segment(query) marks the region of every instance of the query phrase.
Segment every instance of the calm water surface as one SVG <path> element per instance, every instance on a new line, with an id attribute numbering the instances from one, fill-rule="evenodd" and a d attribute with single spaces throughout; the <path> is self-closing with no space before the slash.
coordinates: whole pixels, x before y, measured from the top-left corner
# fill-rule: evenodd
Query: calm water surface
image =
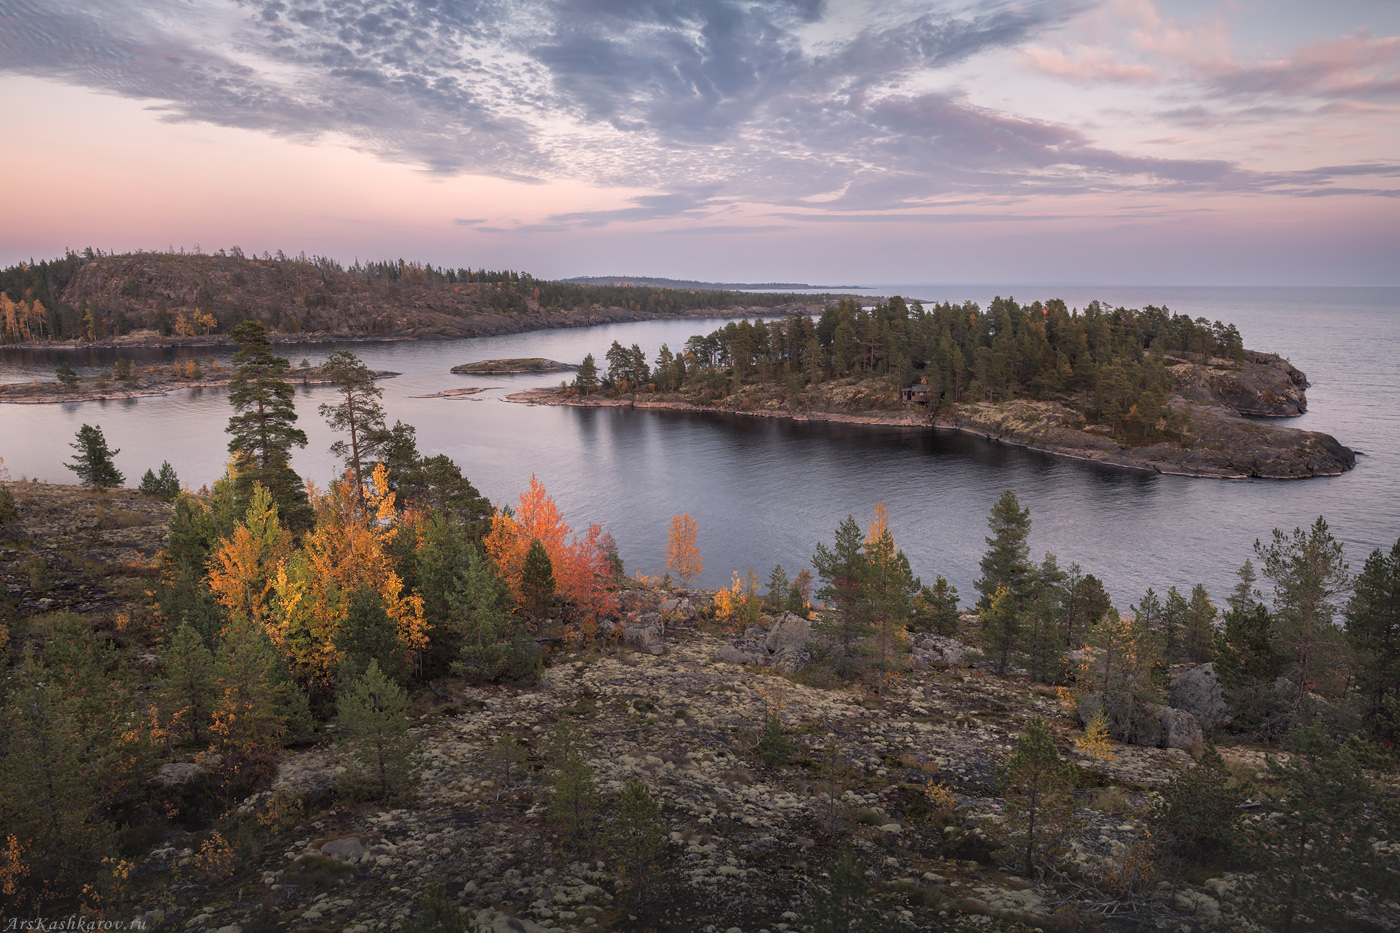
<path id="1" fill-rule="evenodd" d="M 877 501 L 886 503 L 897 540 L 924 581 L 944 573 L 970 602 L 991 503 L 1009 487 L 1031 511 L 1033 553 L 1051 552 L 1100 576 L 1122 606 L 1146 589 L 1204 584 L 1222 597 L 1256 537 L 1326 517 L 1356 571 L 1371 549 L 1393 545 L 1400 528 L 1400 288 L 1096 288 L 1027 286 L 1008 290 L 1022 302 L 1059 296 L 1078 308 L 1095 298 L 1112 305 L 1165 305 L 1177 312 L 1237 323 L 1250 347 L 1279 352 L 1309 374 L 1309 412 L 1289 425 L 1327 431 L 1366 455 L 1343 477 L 1298 481 L 1214 481 L 1124 471 L 1049 457 L 947 432 L 790 423 L 732 416 L 526 406 L 503 402 L 507 393 L 560 380 L 556 376 L 464 377 L 447 372 L 454 364 L 493 357 L 540 356 L 575 362 L 591 351 L 599 360 L 613 340 L 640 344 L 652 358 L 663 342 L 677 349 L 689 335 L 722 326 L 723 321 L 637 323 L 469 340 L 347 344 L 373 367 L 403 374 L 382 384 L 388 417 L 416 425 L 421 451 L 451 455 L 489 499 L 511 503 L 536 473 L 575 527 L 603 522 L 616 538 L 629 571 L 660 572 L 669 517 L 686 510 L 698 521 L 707 585 L 721 585 L 735 571 L 754 567 L 764 579 L 775 562 L 795 574 L 848 513 L 863 523 Z M 32 406 L 0 405 L 0 454 L 11 475 L 68 482 L 69 444 L 81 423 L 101 424 L 130 483 L 165 458 L 196 487 L 220 474 L 226 453 L 228 406 L 225 391 L 205 389 L 131 401 Z M 296 403 L 311 444 L 294 458 L 297 471 L 323 485 L 336 470 L 327 448 L 334 439 L 315 411 L 333 390 L 301 387 Z M 8 352 L 0 355 L 0 381 L 50 379 L 60 358 L 88 368 L 111 364 L 111 353 Z M 909 285 L 878 289 L 926 299 L 988 302 L 1003 287 Z M 321 344 L 278 348 L 293 360 L 319 362 L 337 347 Z M 468 400 L 413 397 L 470 384 L 493 388 Z M 171 359 L 177 351 L 151 350 L 143 359 Z"/>

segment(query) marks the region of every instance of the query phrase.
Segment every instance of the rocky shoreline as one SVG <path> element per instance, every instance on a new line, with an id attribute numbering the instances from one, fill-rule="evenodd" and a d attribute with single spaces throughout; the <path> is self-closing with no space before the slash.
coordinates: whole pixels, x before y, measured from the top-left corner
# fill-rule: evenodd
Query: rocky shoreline
<path id="1" fill-rule="evenodd" d="M 51 381 L 0 385 L 0 404 L 55 404 L 118 400 L 164 396 L 177 389 L 226 387 L 234 376 L 233 369 L 222 369 L 217 375 L 186 378 L 163 373 L 144 373 L 127 382 L 112 384 L 115 377 L 109 377 L 106 383 L 100 386 L 97 378 L 83 378 L 74 386 Z M 318 368 L 291 371 L 284 382 L 306 386 L 332 384 L 334 380 Z M 371 376 L 377 380 L 392 378 L 401 374 L 390 371 L 371 371 Z"/>
<path id="2" fill-rule="evenodd" d="M 1188 407 L 1197 444 L 1191 447 L 1165 443 L 1139 448 L 1126 447 L 1101 434 L 1067 425 L 1077 414 L 1055 402 L 1014 401 L 1005 403 L 956 406 L 933 418 L 923 411 L 825 411 L 695 404 L 675 396 L 606 398 L 570 396 L 567 390 L 554 387 L 532 389 L 506 396 L 507 402 L 584 407 L 624 407 L 880 426 L 950 430 L 1059 457 L 1160 474 L 1219 479 L 1293 479 L 1339 475 L 1355 466 L 1355 452 L 1337 442 L 1331 435 L 1253 422 L 1219 405 L 1197 404 Z"/>

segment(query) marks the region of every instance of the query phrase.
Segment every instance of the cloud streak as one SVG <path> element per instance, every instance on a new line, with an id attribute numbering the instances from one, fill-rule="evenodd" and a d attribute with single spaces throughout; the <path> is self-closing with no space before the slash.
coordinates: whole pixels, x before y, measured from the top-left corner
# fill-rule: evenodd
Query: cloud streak
<path id="1" fill-rule="evenodd" d="M 793 221 L 919 209 L 931 200 L 1076 196 L 1109 192 L 1272 192 L 1296 196 L 1390 194 L 1386 189 L 1331 183 L 1357 173 L 1354 167 L 1317 168 L 1306 179 L 1252 169 L 1224 159 L 1152 158 L 1099 145 L 1082 130 L 974 103 L 948 79 L 953 70 L 980 56 L 1016 55 L 1037 74 L 1080 83 L 1153 84 L 1165 70 L 1080 42 L 1068 53 L 1041 42 L 1091 6 L 1068 0 L 888 5 L 877 23 L 846 27 L 823 0 L 88 0 L 0 0 L 0 70 L 50 79 L 149 102 L 168 120 L 201 122 L 311 140 L 333 135 L 383 159 L 413 164 L 438 174 L 474 173 L 527 181 L 572 180 L 660 192 L 633 198 L 623 207 L 559 213 L 515 232 L 543 232 L 672 219 L 703 224 L 746 202 L 805 212 L 782 216 Z M 1195 70 L 1204 99 L 1175 105 L 1175 122 L 1204 127 L 1222 119 L 1219 101 L 1276 113 L 1300 105 L 1388 106 L 1400 96 L 1400 39 L 1363 33 L 1309 44 L 1288 58 L 1244 66 L 1229 58 L 1218 23 L 1179 29 L 1137 3 L 1137 52 Z M 1375 165 L 1360 175 L 1394 175 L 1394 165 Z M 731 218 L 691 232 L 742 226 Z M 454 222 L 484 232 L 487 219 Z"/>

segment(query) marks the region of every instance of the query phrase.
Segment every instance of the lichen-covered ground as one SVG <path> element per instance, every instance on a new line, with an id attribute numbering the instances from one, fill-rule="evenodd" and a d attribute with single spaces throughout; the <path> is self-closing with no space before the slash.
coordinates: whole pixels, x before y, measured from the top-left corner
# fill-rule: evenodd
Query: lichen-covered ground
<path id="1" fill-rule="evenodd" d="M 883 697 L 858 688 L 819 689 L 758 669 L 715 663 L 716 636 L 674 624 L 664 656 L 605 649 L 555 658 L 537 687 L 480 689 L 442 684 L 418 704 L 422 764 L 416 798 L 390 804 L 336 802 L 337 751 L 327 744 L 288 755 L 272 789 L 243 805 L 249 812 L 265 810 L 275 794 L 302 799 L 307 809 L 228 874 L 206 872 L 197 858 L 203 835 L 171 840 L 145 856 L 136 879 L 140 912 L 160 928 L 249 933 L 262 930 L 361 932 L 401 928 L 429 883 L 441 882 L 450 898 L 484 930 L 546 930 L 773 931 L 802 929 L 812 890 L 845 841 L 852 842 L 874 888 L 875 930 L 1241 929 L 1229 898 L 1232 876 L 1194 877 L 1195 887 L 1164 882 L 1133 905 L 1084 888 L 1112 870 L 1123 847 L 1143 837 L 1142 807 L 1190 758 L 1184 751 L 1115 746 L 1115 759 L 1105 762 L 1079 753 L 1055 695 L 1048 689 L 967 669 L 911 671 L 887 686 Z M 1029 716 L 1050 719 L 1062 753 L 1081 768 L 1080 830 L 1068 862 L 1078 884 L 1036 884 L 1002 871 L 985 836 L 1004 804 L 994 796 L 995 764 L 1009 753 Z M 616 797 L 631 777 L 642 780 L 659 800 L 666 840 L 656 892 L 645 908 L 625 910 L 611 853 L 601 842 Z M 545 817 L 543 742 L 562 715 L 583 728 L 604 810 L 594 830 L 564 839 Z M 753 749 L 766 712 L 777 711 L 796 749 L 787 767 L 764 768 Z M 489 750 L 502 734 L 512 734 L 532 753 L 523 773 L 508 780 Z M 955 794 L 955 814 L 932 813 L 923 789 L 942 782 Z M 821 755 L 833 738 L 847 767 L 833 786 Z M 1257 768 L 1262 752 L 1231 748 L 1225 756 Z"/>

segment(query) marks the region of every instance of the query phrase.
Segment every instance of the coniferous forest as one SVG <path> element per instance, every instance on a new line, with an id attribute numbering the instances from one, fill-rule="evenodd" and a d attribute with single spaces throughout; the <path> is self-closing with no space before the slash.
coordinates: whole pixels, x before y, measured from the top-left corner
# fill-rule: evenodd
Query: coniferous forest
<path id="1" fill-rule="evenodd" d="M 1393 929 L 1400 846 L 1400 541 L 1352 566 L 1321 516 L 1309 528 L 1261 530 L 1231 593 L 1151 589 L 1117 607 L 1091 569 L 1029 553 L 1030 514 L 1008 490 L 991 510 L 975 594 L 914 576 L 881 506 L 812 543 L 811 568 L 742 568 L 717 592 L 694 586 L 705 561 L 689 514 L 671 522 L 664 577 L 628 576 L 605 526 L 572 527 L 536 478 L 513 504 L 489 504 L 450 458 L 420 453 L 413 425 L 387 423 L 372 372 L 346 350 L 327 361 L 336 393 L 317 413 L 335 430 L 343 473 L 322 488 L 291 470 L 290 453 L 308 442 L 264 324 L 237 324 L 225 476 L 193 492 L 162 462 L 128 491 L 99 425 L 84 425 L 73 440 L 76 489 L 9 480 L 0 489 L 6 583 L 0 815 L 0 893 L 11 916 L 121 919 L 163 928 L 566 929 L 688 929 L 762 924 L 768 929 Z M 613 385 L 791 378 L 889 372 L 951 397 L 1083 390 L 1121 414 L 1150 405 L 1163 353 L 1242 354 L 1238 333 L 1156 311 L 1067 314 L 1062 306 L 907 307 L 896 299 L 867 310 L 841 303 L 819 318 L 733 323 L 651 367 L 620 346 L 590 378 Z M 1116 371 L 1139 395 L 1104 392 Z"/>

